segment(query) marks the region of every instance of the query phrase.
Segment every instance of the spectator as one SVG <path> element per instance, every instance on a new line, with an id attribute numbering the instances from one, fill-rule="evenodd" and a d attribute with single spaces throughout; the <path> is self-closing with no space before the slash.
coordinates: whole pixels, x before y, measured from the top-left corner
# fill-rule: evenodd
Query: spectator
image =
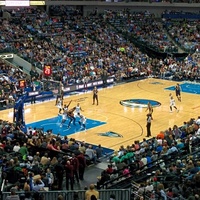
<path id="1" fill-rule="evenodd" d="M 91 200 L 97 200 L 96 196 L 94 195 L 92 195 L 90 199 Z"/>
<path id="2" fill-rule="evenodd" d="M 28 150 L 25 142 L 23 145 L 23 146 L 20 147 L 19 152 L 23 158 L 24 159 L 26 159 L 26 157 L 28 154 Z"/>
<path id="3" fill-rule="evenodd" d="M 15 152 L 19 152 L 20 148 L 20 146 L 18 142 L 14 145 L 13 150 Z"/>
<path id="4" fill-rule="evenodd" d="M 96 151 L 97 159 L 101 158 L 103 155 L 103 149 L 100 144 L 99 144 L 97 148 L 96 147 Z"/>
<path id="5" fill-rule="evenodd" d="M 64 200 L 64 197 L 61 195 L 59 195 L 57 199 L 58 200 Z"/>
<path id="6" fill-rule="evenodd" d="M 86 191 L 85 194 L 85 200 L 91 200 L 91 196 L 94 195 L 98 200 L 99 196 L 99 193 L 96 189 L 95 191 L 95 187 L 94 184 L 91 184 L 89 188 L 90 189 Z"/>
<path id="7" fill-rule="evenodd" d="M 92 148 L 92 144 L 91 146 L 90 144 L 86 150 L 85 154 L 90 158 L 90 160 L 94 162 L 95 165 L 96 163 L 97 158 L 95 152 Z"/>
<path id="8" fill-rule="evenodd" d="M 73 190 L 74 186 L 74 177 L 73 170 L 74 172 L 73 167 L 73 166 L 69 160 L 68 160 L 65 166 L 66 180 L 66 189 L 69 190 L 69 183 L 70 181 L 71 190 Z"/>
<path id="9" fill-rule="evenodd" d="M 39 191 L 43 191 L 45 186 L 44 182 L 40 179 L 42 178 L 37 178 L 37 180 L 36 178 L 32 184 L 32 187 L 33 191 L 38 192 Z"/>
<path id="10" fill-rule="evenodd" d="M 102 172 L 100 177 L 97 177 L 98 181 L 97 182 L 97 189 L 101 189 L 99 188 L 106 182 L 110 180 L 110 176 L 107 172 L 106 170 L 102 170 L 104 171 Z"/>
<path id="11" fill-rule="evenodd" d="M 80 180 L 84 180 L 84 174 L 86 166 L 86 159 L 83 153 L 82 153 L 78 155 L 77 158 L 79 162 L 79 170 L 78 168 L 79 174 L 79 178 Z"/>
<path id="12" fill-rule="evenodd" d="M 46 175 L 47 183 L 50 190 L 52 187 L 53 182 L 54 184 L 54 176 L 50 169 L 48 168 L 46 172 Z"/>
<path id="13" fill-rule="evenodd" d="M 111 194 L 110 196 L 110 200 L 115 200 L 116 199 L 114 194 Z"/>
<path id="14" fill-rule="evenodd" d="M 41 161 L 40 162 L 43 166 L 47 165 L 50 161 L 49 160 L 47 152 L 46 154 L 45 152 L 44 156 L 41 157 Z"/>
<path id="15" fill-rule="evenodd" d="M 58 186 L 58 190 L 62 190 L 63 186 L 61 185 L 63 185 L 63 181 L 64 167 L 62 163 L 62 158 L 58 158 L 58 162 L 54 167 L 55 174 Z"/>
<path id="16" fill-rule="evenodd" d="M 17 189 L 14 187 L 12 187 L 10 191 L 11 192 L 10 196 L 7 196 L 5 200 L 20 200 L 19 195 L 16 194 Z"/>

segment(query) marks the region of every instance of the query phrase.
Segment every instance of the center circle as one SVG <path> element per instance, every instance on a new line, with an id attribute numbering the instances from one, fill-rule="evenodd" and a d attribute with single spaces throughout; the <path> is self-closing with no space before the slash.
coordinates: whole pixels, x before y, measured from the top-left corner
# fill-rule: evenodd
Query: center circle
<path id="1" fill-rule="evenodd" d="M 138 108 L 136 107 L 143 108 L 147 108 L 148 104 L 149 103 L 150 103 L 152 107 L 158 107 L 162 104 L 159 102 L 154 100 L 146 99 L 125 99 L 127 100 L 122 100 L 121 99 L 120 104 L 127 107 L 132 107 L 136 108 L 134 107 Z"/>

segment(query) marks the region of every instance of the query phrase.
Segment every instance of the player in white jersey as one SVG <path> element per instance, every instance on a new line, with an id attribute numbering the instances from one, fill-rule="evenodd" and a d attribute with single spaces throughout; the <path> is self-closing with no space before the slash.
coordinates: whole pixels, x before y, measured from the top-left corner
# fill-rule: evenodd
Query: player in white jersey
<path id="1" fill-rule="evenodd" d="M 58 109 L 59 107 L 59 113 L 57 114 L 61 114 L 62 108 L 62 106 L 63 104 L 61 99 L 58 99 L 57 104 Z"/>
<path id="2" fill-rule="evenodd" d="M 61 128 L 63 125 L 66 121 L 68 117 L 67 111 L 66 113 L 65 111 L 62 115 L 62 120 L 60 126 Z"/>
<path id="3" fill-rule="evenodd" d="M 83 113 L 83 111 L 79 103 L 77 103 L 75 110 L 75 116 L 78 116 L 79 117 L 78 113 L 81 113 L 81 110 Z"/>
<path id="4" fill-rule="evenodd" d="M 79 118 L 80 116 L 79 124 L 82 126 L 80 127 L 86 129 L 86 121 L 87 121 L 85 116 L 81 115 L 83 114 L 78 113 Z"/>
<path id="5" fill-rule="evenodd" d="M 172 112 L 172 108 L 175 108 L 178 113 L 179 111 L 176 106 L 175 100 L 171 94 L 169 95 L 170 97 L 170 112 Z"/>

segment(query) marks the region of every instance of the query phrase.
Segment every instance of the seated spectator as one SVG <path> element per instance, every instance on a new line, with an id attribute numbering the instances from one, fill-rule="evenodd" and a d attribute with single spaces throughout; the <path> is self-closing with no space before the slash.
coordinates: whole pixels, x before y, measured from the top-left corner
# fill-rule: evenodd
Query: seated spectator
<path id="1" fill-rule="evenodd" d="M 158 196 L 161 197 L 162 197 L 163 200 L 167 200 L 167 196 L 164 189 L 164 185 L 163 184 L 159 184 L 157 187 Z"/>
<path id="2" fill-rule="evenodd" d="M 92 149 L 92 145 L 89 145 L 88 148 L 87 148 L 85 153 L 90 159 L 92 161 L 96 164 L 97 159 L 95 151 Z"/>
<path id="3" fill-rule="evenodd" d="M 178 150 L 174 143 L 172 143 L 171 147 L 168 149 L 167 154 L 170 155 L 168 154 L 178 153 Z"/>
<path id="4" fill-rule="evenodd" d="M 114 163 L 120 162 L 120 160 L 119 156 L 118 151 L 114 151 L 114 154 L 111 159 L 111 162 Z"/>
<path id="5" fill-rule="evenodd" d="M 123 170 L 123 172 L 122 172 L 125 177 L 130 177 L 130 171 L 128 167 L 129 166 L 125 166 Z"/>
<path id="6" fill-rule="evenodd" d="M 7 196 L 5 200 L 20 200 L 19 195 L 16 194 L 17 189 L 14 187 L 12 187 L 10 191 L 11 192 L 10 196 Z"/>
<path id="7" fill-rule="evenodd" d="M 154 190 L 154 187 L 151 181 L 148 181 L 146 186 L 145 189 L 148 193 L 148 191 L 151 192 Z"/>
<path id="8" fill-rule="evenodd" d="M 113 172 L 113 170 L 112 165 L 108 165 L 108 169 L 107 167 L 106 171 L 108 174 L 112 174 Z"/>
<path id="9" fill-rule="evenodd" d="M 30 184 L 30 180 L 26 180 L 26 182 L 24 184 L 23 190 L 26 192 L 30 192 L 31 189 Z"/>
<path id="10" fill-rule="evenodd" d="M 106 170 L 103 170 L 100 177 L 97 177 L 98 181 L 97 182 L 97 189 L 101 189 L 99 188 L 106 182 L 110 180 L 110 176 L 107 172 Z"/>
<path id="11" fill-rule="evenodd" d="M 15 152 L 19 152 L 20 148 L 20 144 L 18 142 L 14 145 L 13 150 Z"/>
<path id="12" fill-rule="evenodd" d="M 119 174 L 118 176 L 118 171 L 115 169 L 114 169 L 112 174 L 110 176 L 110 180 L 114 180 L 114 179 L 118 178 Z"/>

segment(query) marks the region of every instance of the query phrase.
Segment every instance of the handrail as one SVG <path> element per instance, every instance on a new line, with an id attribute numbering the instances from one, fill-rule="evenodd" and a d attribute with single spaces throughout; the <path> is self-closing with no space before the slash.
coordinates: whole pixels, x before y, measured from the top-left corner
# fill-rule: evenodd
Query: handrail
<path id="1" fill-rule="evenodd" d="M 1 192 L 3 192 L 5 184 L 5 179 L 3 179 L 1 186 Z"/>

